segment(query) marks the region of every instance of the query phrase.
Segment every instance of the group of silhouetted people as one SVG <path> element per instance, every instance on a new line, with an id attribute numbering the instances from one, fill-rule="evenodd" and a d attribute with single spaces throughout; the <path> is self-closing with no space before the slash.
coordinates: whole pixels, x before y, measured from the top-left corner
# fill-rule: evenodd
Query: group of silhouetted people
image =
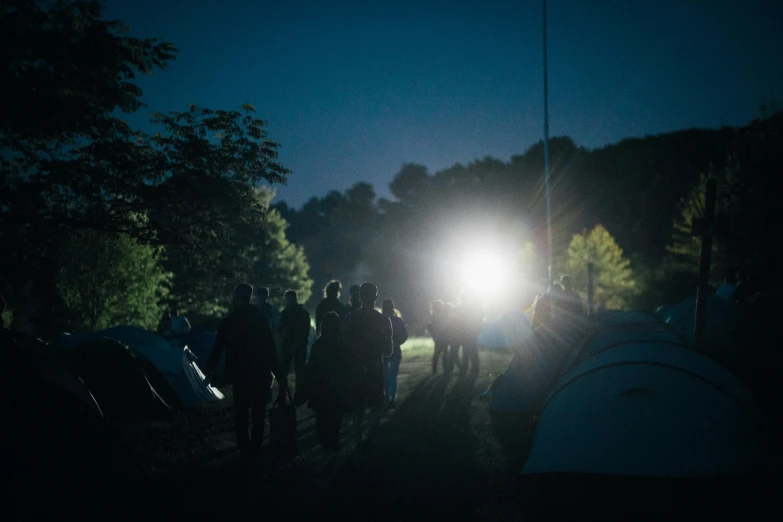
<path id="1" fill-rule="evenodd" d="M 456 305 L 452 305 L 441 300 L 433 300 L 428 330 L 434 342 L 434 352 L 432 362 L 432 375 L 436 374 L 440 363 L 445 374 L 450 375 L 456 365 L 461 374 L 476 377 L 479 371 L 478 338 L 481 331 L 483 319 L 483 309 L 477 297 L 469 291 L 464 291 L 460 297 L 460 302 Z"/>
<path id="2" fill-rule="evenodd" d="M 378 429 L 384 409 L 395 406 L 397 375 L 401 358 L 401 345 L 408 339 L 405 324 L 391 299 L 384 300 L 381 313 L 375 309 L 379 291 L 371 281 L 351 288 L 350 305 L 340 303 L 341 282 L 332 280 L 325 288 L 324 297 L 316 309 L 316 329 L 319 337 L 313 342 L 308 359 L 308 344 L 311 326 L 309 314 L 297 300 L 297 293 L 289 289 L 285 294 L 285 309 L 281 312 L 268 302 L 268 288 L 257 289 L 256 304 L 250 304 L 254 289 L 248 284 L 240 284 L 233 290 L 233 310 L 221 323 L 207 366 L 208 380 L 213 381 L 221 357 L 225 353 L 226 358 L 224 384 L 232 383 L 235 408 L 235 424 L 239 449 L 245 463 L 251 465 L 260 457 L 264 430 L 265 407 L 271 399 L 273 377 L 277 379 L 281 401 L 288 391 L 287 374 L 293 361 L 296 378 L 296 391 L 293 398 L 294 407 L 306 404 L 315 411 L 317 439 L 328 454 L 334 454 L 340 449 L 340 429 L 346 413 L 352 417 L 354 436 L 358 444 L 365 437 L 363 422 L 369 409 L 369 437 Z"/>

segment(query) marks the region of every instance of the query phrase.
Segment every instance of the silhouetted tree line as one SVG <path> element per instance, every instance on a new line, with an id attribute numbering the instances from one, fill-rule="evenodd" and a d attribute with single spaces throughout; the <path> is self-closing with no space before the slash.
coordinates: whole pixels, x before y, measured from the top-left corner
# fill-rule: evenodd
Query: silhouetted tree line
<path id="1" fill-rule="evenodd" d="M 715 247 L 731 254 L 717 256 L 712 278 L 717 283 L 727 270 L 743 269 L 758 282 L 778 266 L 778 246 L 773 231 L 780 230 L 780 213 L 776 209 L 781 186 L 783 113 L 756 119 L 746 127 L 714 130 L 689 130 L 627 140 L 592 151 L 579 147 L 568 137 L 553 138 L 550 143 L 554 250 L 558 269 L 572 269 L 564 255 L 574 235 L 602 224 L 629 257 L 639 284 L 634 307 L 649 309 L 666 302 L 674 302 L 695 291 L 699 240 L 688 237 L 689 247 L 683 252 L 671 247 L 682 239 L 683 212 L 704 174 L 718 176 L 722 197 L 722 225 Z M 410 322 L 420 326 L 431 298 L 453 295 L 440 275 L 452 260 L 439 246 L 445 242 L 474 241 L 474 229 L 501 231 L 512 241 L 532 241 L 537 255 L 534 273 L 545 275 L 546 233 L 542 143 L 538 143 L 506 162 L 489 157 L 430 173 L 424 165 L 404 164 L 389 185 L 393 199 L 378 198 L 369 184 L 361 182 L 344 192 L 332 191 L 322 198 L 313 197 L 297 210 L 282 202 L 273 205 L 290 224 L 288 238 L 303 247 L 313 268 L 311 273 L 316 289 L 335 276 L 346 282 L 373 278 L 381 288 L 394 288 L 397 305 Z"/>

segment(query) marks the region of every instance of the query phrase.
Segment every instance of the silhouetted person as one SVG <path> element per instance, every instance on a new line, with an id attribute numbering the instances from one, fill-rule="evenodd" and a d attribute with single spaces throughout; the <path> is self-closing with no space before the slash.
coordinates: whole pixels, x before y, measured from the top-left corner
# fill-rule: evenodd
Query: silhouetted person
<path id="1" fill-rule="evenodd" d="M 454 334 L 456 335 L 455 344 L 462 346 L 462 358 L 459 372 L 463 375 L 478 376 L 479 369 L 478 340 L 483 323 L 483 312 L 477 297 L 468 291 L 463 291 L 459 304 L 454 314 Z"/>
<path id="2" fill-rule="evenodd" d="M 310 316 L 306 309 L 297 301 L 297 292 L 288 289 L 285 293 L 285 307 L 281 314 L 279 328 L 281 347 L 281 367 L 286 377 L 290 370 L 291 362 L 294 362 L 296 382 L 296 390 L 293 403 L 298 406 L 304 403 L 304 397 L 300 396 L 299 391 L 303 382 L 310 331 Z"/>
<path id="3" fill-rule="evenodd" d="M 163 314 L 157 328 L 157 333 L 163 337 L 166 338 L 170 337 L 171 333 L 171 313 L 167 309 Z"/>
<path id="4" fill-rule="evenodd" d="M 344 313 L 344 322 L 348 320 L 350 316 L 361 308 L 361 301 L 360 294 L 358 291 L 351 293 L 349 300 L 349 306 L 348 310 Z"/>
<path id="5" fill-rule="evenodd" d="M 453 363 L 449 351 L 448 326 L 450 308 L 440 300 L 432 301 L 430 319 L 428 326 L 428 330 L 434 342 L 434 349 L 432 363 L 432 375 L 436 374 L 439 361 L 442 359 L 442 364 L 444 373 L 450 373 Z"/>
<path id="6" fill-rule="evenodd" d="M 310 357 L 306 365 L 307 397 L 316 417 L 316 431 L 319 442 L 327 453 L 333 453 L 339 451 L 340 429 L 345 412 L 345 406 L 350 400 L 346 386 L 348 378 L 345 374 L 349 369 L 348 359 L 351 355 L 343 334 L 341 320 L 335 311 L 325 312 L 322 318 L 320 337 L 313 342 Z"/>
<path id="7" fill-rule="evenodd" d="M 171 321 L 171 336 L 174 338 L 181 339 L 190 332 L 191 326 L 188 319 L 184 315 L 180 315 L 177 305 L 173 304 L 170 309 Z"/>
<path id="8" fill-rule="evenodd" d="M 562 288 L 561 302 L 564 309 L 568 312 L 575 315 L 584 315 L 584 309 L 582 301 L 578 293 L 574 290 L 570 276 L 563 274 L 560 279 L 560 285 Z"/>
<path id="9" fill-rule="evenodd" d="M 261 455 L 264 427 L 265 408 L 270 396 L 273 373 L 277 379 L 282 393 L 287 383 L 280 373 L 270 324 L 265 315 L 254 305 L 250 304 L 253 288 L 248 284 L 240 284 L 233 291 L 233 312 L 224 318 L 218 330 L 215 342 L 207 364 L 208 380 L 213 382 L 222 353 L 226 353 L 225 370 L 227 383 L 233 384 L 233 394 L 235 410 L 235 424 L 238 446 L 245 466 L 249 467 Z M 252 418 L 252 432 L 249 432 L 249 422 Z"/>
<path id="10" fill-rule="evenodd" d="M 331 311 L 336 313 L 339 317 L 343 317 L 345 313 L 344 305 L 339 301 L 341 287 L 341 283 L 336 280 L 332 280 L 324 287 L 324 297 L 318 305 L 316 309 L 316 332 L 320 333 L 321 323 L 325 314 Z"/>
<path id="11" fill-rule="evenodd" d="M 737 277 L 736 272 L 732 271 L 728 271 L 724 276 L 723 283 L 717 288 L 716 292 L 716 296 L 726 300 L 733 301 L 734 296 L 737 286 Z"/>
<path id="12" fill-rule="evenodd" d="M 533 310 L 533 317 L 531 321 L 531 329 L 534 330 L 540 326 L 547 323 L 551 317 L 552 309 L 552 298 L 549 294 L 543 293 L 537 296 L 532 306 Z"/>
<path id="13" fill-rule="evenodd" d="M 377 299 L 378 289 L 373 283 L 365 282 L 360 286 L 361 308 L 353 312 L 346 323 L 346 334 L 352 354 L 365 369 L 365 373 L 360 405 L 353 414 L 354 431 L 357 442 L 362 442 L 362 420 L 367 407 L 371 409 L 370 424 L 370 432 L 374 433 L 379 425 L 383 409 L 384 383 L 384 368 L 383 357 L 392 355 L 393 347 L 392 327 L 390 319 L 375 310 L 374 305 Z"/>
<path id="14" fill-rule="evenodd" d="M 392 340 L 393 348 L 391 356 L 384 358 L 385 397 L 389 408 L 396 408 L 395 402 L 397 387 L 397 379 L 402 355 L 401 350 L 401 345 L 405 343 L 408 337 L 407 329 L 403 320 L 396 310 L 392 299 L 384 299 L 382 306 L 382 314 L 390 319 L 392 328 Z"/>
<path id="15" fill-rule="evenodd" d="M 271 325 L 274 333 L 278 326 L 281 314 L 280 310 L 274 305 L 268 302 L 269 294 L 269 289 L 266 287 L 260 287 L 256 289 L 256 304 L 260 310 L 264 313 Z"/>

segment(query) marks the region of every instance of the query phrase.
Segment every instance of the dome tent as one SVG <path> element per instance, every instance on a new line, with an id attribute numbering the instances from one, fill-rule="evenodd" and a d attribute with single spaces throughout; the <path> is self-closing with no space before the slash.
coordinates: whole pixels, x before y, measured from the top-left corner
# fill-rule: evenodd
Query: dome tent
<path id="1" fill-rule="evenodd" d="M 13 449 L 7 461 L 14 520 L 55 520 L 77 513 L 80 520 L 135 519 L 142 514 L 148 491 L 144 473 L 135 456 L 115 434 L 96 408 L 78 396 L 50 381 L 38 372 L 33 358 L 8 335 L 0 330 L 0 345 L 14 371 L 10 375 L 11 389 L 24 390 L 11 400 L 3 401 L 3 418 L 11 429 L 7 430 L 8 447 Z"/>
<path id="2" fill-rule="evenodd" d="M 52 384 L 72 394 L 93 410 L 100 416 L 104 416 L 94 397 L 84 383 L 65 363 L 60 354 L 56 353 L 55 349 L 40 340 L 20 331 L 10 330 L 2 330 L 13 343 L 14 349 L 20 352 L 19 356 L 24 358 L 35 367 L 39 377 Z"/>
<path id="3" fill-rule="evenodd" d="M 529 318 L 522 310 L 516 309 L 511 309 L 502 314 L 496 321 L 488 322 L 484 323 L 478 339 L 478 343 L 481 347 L 491 349 L 511 349 L 520 346 L 528 336 L 532 334 L 531 323 Z"/>
<path id="4" fill-rule="evenodd" d="M 182 404 L 188 406 L 223 399 L 222 393 L 215 388 L 206 384 L 204 375 L 195 362 L 197 358 L 187 347 L 177 347 L 169 343 L 155 333 L 132 326 L 119 326 L 105 330 L 91 333 L 62 334 L 61 343 L 66 350 L 70 350 L 83 343 L 94 343 L 106 338 L 115 340 L 129 348 L 133 354 L 141 356 L 154 366 L 171 386 Z"/>
<path id="5" fill-rule="evenodd" d="M 689 348 L 680 332 L 651 315 L 622 312 L 605 312 L 591 317 L 590 327 L 572 347 L 571 353 L 554 385 L 549 391 L 540 410 L 529 455 L 520 475 L 523 484 L 537 484 L 539 488 L 557 487 L 560 494 L 578 492 L 580 502 L 599 510 L 609 509 L 614 501 L 624 509 L 649 509 L 652 500 L 662 509 L 671 508 L 680 491 L 698 491 L 704 480 L 721 477 L 727 480 L 752 476 L 763 462 L 765 447 L 761 412 L 748 391 L 730 372 L 707 357 Z M 615 496 L 605 495 L 600 503 L 596 498 L 610 488 Z"/>
<path id="6" fill-rule="evenodd" d="M 109 421 L 137 419 L 149 419 L 165 417 L 171 413 L 171 406 L 165 402 L 147 378 L 138 356 L 134 355 L 129 349 L 115 340 L 102 339 L 96 343 L 83 344 L 67 353 L 71 366 L 91 391 Z"/>

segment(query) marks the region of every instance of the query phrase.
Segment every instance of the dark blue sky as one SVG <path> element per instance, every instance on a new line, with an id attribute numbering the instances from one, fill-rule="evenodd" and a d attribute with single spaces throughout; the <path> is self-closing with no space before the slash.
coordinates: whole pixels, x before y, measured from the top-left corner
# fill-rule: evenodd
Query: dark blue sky
<path id="1" fill-rule="evenodd" d="M 244 102 L 255 104 L 260 118 L 268 121 L 271 139 L 281 144 L 280 162 L 293 171 L 287 186 L 278 186 L 278 197 L 296 206 L 333 188 L 342 190 L 363 179 L 372 183 L 380 195 L 388 195 L 388 183 L 404 162 L 423 163 L 433 171 L 488 155 L 507 160 L 542 138 L 541 2 L 537 0 L 493 1 L 364 0 L 360 1 L 108 0 L 107 17 L 123 20 L 136 36 L 158 36 L 175 44 L 181 51 L 170 70 L 140 82 L 150 110 L 182 110 L 188 102 L 216 109 L 234 109 Z M 594 148 L 626 138 L 695 127 L 745 124 L 754 116 L 763 98 L 783 94 L 783 3 L 772 0 L 549 0 L 550 134 L 572 136 L 578 145 Z M 130 120 L 145 127 L 146 111 Z"/>

